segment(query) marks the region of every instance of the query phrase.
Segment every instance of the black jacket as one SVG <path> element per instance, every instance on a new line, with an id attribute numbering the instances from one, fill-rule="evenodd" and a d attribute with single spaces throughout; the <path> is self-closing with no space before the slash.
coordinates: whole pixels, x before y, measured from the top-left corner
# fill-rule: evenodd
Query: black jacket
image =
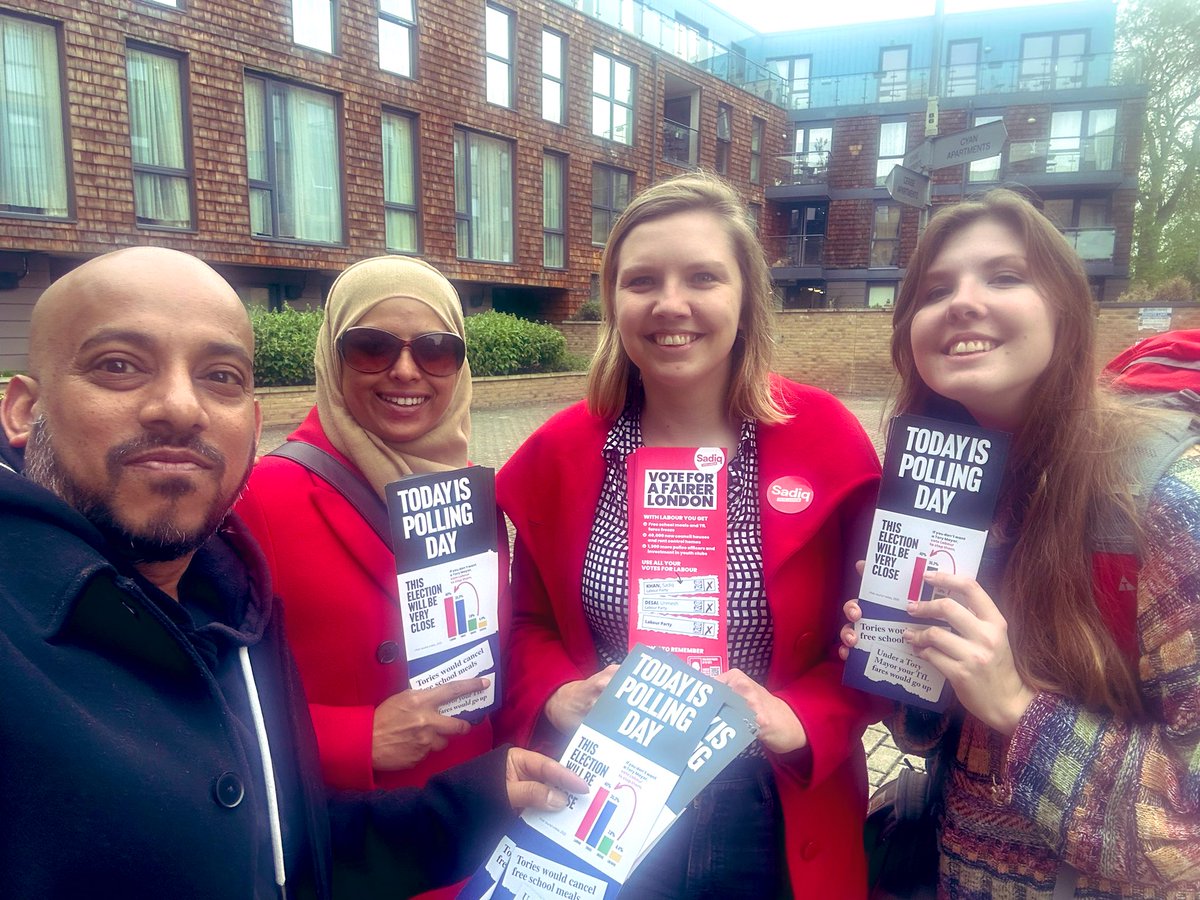
<path id="1" fill-rule="evenodd" d="M 217 618 L 192 630 L 190 619 L 117 557 L 92 525 L 54 495 L 0 467 L 0 897 L 245 898 L 268 896 L 273 879 L 259 743 L 246 724 L 248 703 L 239 668 L 214 666 L 214 660 L 238 661 L 238 647 L 247 646 L 280 790 L 289 896 L 400 897 L 462 878 L 495 846 L 507 817 L 503 751 L 497 751 L 437 777 L 424 789 L 327 796 L 321 782 L 311 724 L 258 548 L 233 518 L 195 556 L 180 587 L 209 601 Z"/>

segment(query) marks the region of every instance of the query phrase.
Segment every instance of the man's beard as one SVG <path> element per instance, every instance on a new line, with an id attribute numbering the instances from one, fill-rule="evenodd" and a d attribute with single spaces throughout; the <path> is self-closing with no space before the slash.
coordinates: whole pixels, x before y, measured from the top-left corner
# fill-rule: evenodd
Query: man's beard
<path id="1" fill-rule="evenodd" d="M 254 457 L 255 446 L 251 446 L 244 473 L 236 489 L 227 496 L 215 498 L 203 523 L 190 531 L 181 528 L 170 519 L 170 510 L 136 530 L 119 518 L 113 504 L 124 459 L 133 454 L 160 447 L 184 448 L 200 455 L 213 464 L 218 483 L 226 464 L 224 455 L 195 436 L 156 437 L 146 434 L 111 449 L 105 456 L 109 478 L 107 490 L 96 490 L 82 486 L 63 468 L 54 450 L 52 435 L 44 415 L 34 422 L 24 454 L 24 474 L 30 480 L 60 497 L 92 523 L 119 554 L 133 563 L 163 562 L 182 558 L 194 552 L 214 534 L 245 486 Z M 171 478 L 158 483 L 155 491 L 168 498 L 180 498 L 197 489 L 189 479 Z"/>

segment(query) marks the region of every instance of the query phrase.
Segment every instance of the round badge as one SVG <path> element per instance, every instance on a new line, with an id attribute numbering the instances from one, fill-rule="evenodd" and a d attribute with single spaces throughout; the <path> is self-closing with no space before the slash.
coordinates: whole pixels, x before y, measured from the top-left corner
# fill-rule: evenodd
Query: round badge
<path id="1" fill-rule="evenodd" d="M 704 472 L 718 472 L 725 466 L 725 455 L 724 450 L 718 447 L 701 447 L 696 450 L 694 456 L 694 464 L 697 470 Z"/>
<path id="2" fill-rule="evenodd" d="M 773 508 L 782 513 L 789 514 L 802 512 L 809 507 L 813 500 L 814 495 L 812 486 L 807 480 L 799 476 L 783 476 L 771 483 L 767 490 L 767 500 Z"/>

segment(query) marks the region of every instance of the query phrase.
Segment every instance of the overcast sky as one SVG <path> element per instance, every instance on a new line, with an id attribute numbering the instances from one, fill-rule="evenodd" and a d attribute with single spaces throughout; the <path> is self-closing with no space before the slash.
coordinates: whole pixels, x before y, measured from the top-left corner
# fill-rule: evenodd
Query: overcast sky
<path id="1" fill-rule="evenodd" d="M 784 31 L 802 28 L 929 15 L 934 11 L 934 0 L 839 0 L 820 2 L 806 2 L 802 0 L 709 0 L 713 5 L 730 13 L 760 32 Z M 971 10 L 1040 5 L 1064 0 L 944 0 L 947 13 Z"/>

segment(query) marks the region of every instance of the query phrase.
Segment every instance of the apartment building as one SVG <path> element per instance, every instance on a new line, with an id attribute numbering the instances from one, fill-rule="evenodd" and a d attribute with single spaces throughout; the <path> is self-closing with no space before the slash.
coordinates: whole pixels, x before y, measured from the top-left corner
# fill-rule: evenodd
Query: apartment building
<path id="1" fill-rule="evenodd" d="M 1114 301 L 1127 285 L 1145 98 L 1135 61 L 1114 53 L 1116 4 L 1109 0 L 1084 0 L 1050 5 L 944 15 L 749 37 L 738 42 L 748 56 L 785 80 L 785 93 L 776 99 L 788 109 L 788 150 L 768 164 L 766 244 L 777 288 L 788 308 L 890 306 L 919 232 L 922 213 L 891 198 L 884 185 L 890 171 L 929 137 L 949 135 L 1001 119 L 1008 137 L 1000 153 L 931 171 L 933 206 L 1004 184 L 1027 192 L 1057 222 L 1082 257 L 1097 300 Z"/>
<path id="2" fill-rule="evenodd" d="M 89 0 L 0 0 L 0 370 L 24 367 L 30 307 L 48 283 L 84 259 L 121 246 L 155 244 L 192 252 L 221 270 L 247 301 L 271 305 L 319 303 L 337 272 L 356 259 L 387 252 L 420 254 L 454 280 L 468 313 L 493 308 L 554 320 L 566 317 L 597 291 L 600 255 L 613 220 L 637 190 L 669 174 L 698 167 L 724 172 L 763 216 L 766 161 L 783 153 L 786 113 L 763 96 L 779 92 L 778 78 L 703 38 L 685 23 L 624 3 L 588 12 L 551 0 Z"/>
<path id="3" fill-rule="evenodd" d="M 702 0 L 678 0 L 667 12 L 628 0 L 0 0 L 0 371 L 24 367 L 30 308 L 47 284 L 84 259 L 121 246 L 152 244 L 193 252 L 220 270 L 249 303 L 319 305 L 336 272 L 354 260 L 385 252 L 418 254 L 441 268 L 458 287 L 467 313 L 494 308 L 552 321 L 564 318 L 597 293 L 600 256 L 612 222 L 634 193 L 664 176 L 699 167 L 722 173 L 742 191 L 763 238 L 784 308 L 888 306 L 916 240 L 922 212 L 893 201 L 883 185 L 888 172 L 931 133 L 947 134 L 1001 118 L 1009 135 L 1001 155 L 932 172 L 934 205 L 995 184 L 1018 183 L 1034 194 L 1080 249 L 1099 299 L 1114 299 L 1127 279 L 1144 92 L 1133 69 L 1113 54 L 1115 5 L 1101 0 L 762 35 Z"/>

